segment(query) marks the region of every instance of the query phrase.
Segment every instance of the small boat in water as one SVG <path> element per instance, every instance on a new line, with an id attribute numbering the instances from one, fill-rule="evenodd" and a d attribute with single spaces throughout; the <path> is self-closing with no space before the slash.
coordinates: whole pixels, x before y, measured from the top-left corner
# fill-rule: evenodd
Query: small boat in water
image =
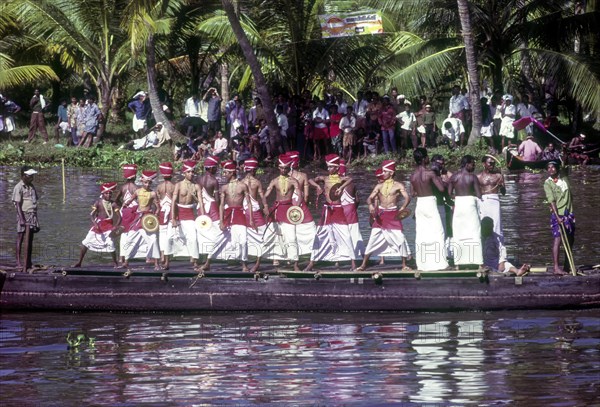
<path id="1" fill-rule="evenodd" d="M 600 270 L 593 268 L 580 268 L 580 275 L 555 276 L 544 268 L 532 268 L 530 274 L 520 277 L 474 270 L 420 272 L 399 270 L 397 265 L 374 266 L 366 272 L 340 271 L 330 268 L 322 268 L 319 272 L 267 269 L 259 273 L 241 272 L 238 267 L 217 264 L 209 271 L 197 275 L 187 264 L 174 266 L 166 273 L 148 270 L 142 267 L 125 272 L 102 266 L 78 268 L 50 268 L 29 273 L 6 270 L 0 271 L 0 309 L 42 311 L 50 310 L 140 312 L 198 311 L 202 312 L 281 311 L 434 311 L 575 308 L 600 307 Z"/>
<path id="2" fill-rule="evenodd" d="M 509 170 L 521 170 L 526 168 L 535 169 L 541 169 L 546 168 L 547 163 L 551 161 L 551 160 L 526 161 L 520 156 L 513 154 L 511 150 L 507 149 L 506 154 L 506 165 Z"/>

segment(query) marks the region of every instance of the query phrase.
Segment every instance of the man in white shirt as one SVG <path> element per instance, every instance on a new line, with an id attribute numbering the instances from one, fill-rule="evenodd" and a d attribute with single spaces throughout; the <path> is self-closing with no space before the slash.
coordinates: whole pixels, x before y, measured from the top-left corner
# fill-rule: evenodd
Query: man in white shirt
<path id="1" fill-rule="evenodd" d="M 451 118 L 451 117 L 461 119 L 461 124 L 465 117 L 463 116 L 465 115 L 464 110 L 469 109 L 469 105 L 467 100 L 460 92 L 460 87 L 455 85 L 452 89 L 452 95 L 450 99 L 449 106 L 449 113 L 448 117 Z"/>
<path id="2" fill-rule="evenodd" d="M 281 139 L 281 145 L 284 151 L 281 153 L 289 151 L 289 147 L 287 131 L 289 127 L 288 119 L 286 115 L 283 111 L 283 105 L 277 105 L 276 112 L 276 117 L 280 133 Z"/>
<path id="3" fill-rule="evenodd" d="M 366 116 L 368 104 L 369 103 L 363 92 L 359 91 L 357 94 L 357 98 L 355 103 L 353 105 L 353 110 L 356 116 L 357 121 L 355 126 L 364 129 L 366 128 Z"/>
<path id="4" fill-rule="evenodd" d="M 218 130 L 215 136 L 215 138 L 213 148 L 213 154 L 218 157 L 222 159 L 227 154 L 228 150 L 228 139 L 226 139 L 223 135 L 222 131 Z"/>
<path id="5" fill-rule="evenodd" d="M 351 162 L 353 148 L 356 143 L 355 131 L 356 127 L 356 118 L 353 113 L 353 109 L 352 106 L 348 106 L 346 115 L 340 120 L 339 127 L 342 132 L 343 136 L 342 142 L 343 150 L 343 156 L 348 164 Z"/>
<path id="6" fill-rule="evenodd" d="M 530 105 L 529 96 L 525 95 L 522 95 L 521 98 L 523 100 L 516 105 L 516 112 L 521 118 L 526 117 L 530 117 L 539 112 L 531 103 Z M 527 135 L 533 135 L 533 123 L 529 123 L 524 129 Z"/>
<path id="7" fill-rule="evenodd" d="M 196 93 L 186 101 L 184 109 L 185 115 L 182 125 L 186 131 L 186 136 L 190 137 L 193 131 L 203 131 L 207 123 L 208 104 L 204 99 L 200 99 L 198 93 Z"/>
<path id="8" fill-rule="evenodd" d="M 461 120 L 457 118 L 448 118 L 443 121 L 441 129 L 443 136 L 449 139 L 452 147 L 454 148 L 457 146 L 457 142 L 460 142 L 461 146 L 464 136 L 465 130 Z"/>
<path id="9" fill-rule="evenodd" d="M 411 102 L 405 99 L 404 106 L 405 110 L 399 113 L 396 117 L 400 122 L 401 132 L 401 148 L 406 150 L 407 146 L 407 140 L 410 135 L 413 149 L 418 147 L 416 133 L 416 116 L 411 111 Z"/>

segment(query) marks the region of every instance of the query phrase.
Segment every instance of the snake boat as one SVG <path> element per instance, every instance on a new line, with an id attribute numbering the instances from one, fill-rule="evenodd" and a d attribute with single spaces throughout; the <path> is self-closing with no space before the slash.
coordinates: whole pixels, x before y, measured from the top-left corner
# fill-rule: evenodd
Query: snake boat
<path id="1" fill-rule="evenodd" d="M 241 272 L 238 265 L 216 264 L 211 270 L 198 274 L 188 264 L 175 264 L 167 273 L 148 269 L 144 264 L 126 271 L 100 266 L 91 266 L 79 268 L 50 267 L 25 273 L 5 268 L 0 273 L 0 310 L 58 310 L 81 311 L 148 312 L 191 311 L 207 312 L 280 311 L 444 311 L 473 310 L 584 308 L 600 306 L 600 269 L 580 266 L 578 275 L 555 276 L 544 267 L 532 268 L 528 275 L 519 277 L 477 270 L 437 271 L 424 272 L 399 270 L 398 265 L 373 266 L 364 272 L 340 271 L 330 267 L 323 267 L 317 272 L 295 271 L 283 268 L 266 268 L 259 273 Z"/>

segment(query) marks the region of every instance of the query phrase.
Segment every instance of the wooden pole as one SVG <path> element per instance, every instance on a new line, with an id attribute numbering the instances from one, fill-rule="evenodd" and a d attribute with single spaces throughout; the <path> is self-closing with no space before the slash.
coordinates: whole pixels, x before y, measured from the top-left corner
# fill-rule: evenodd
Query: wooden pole
<path id="1" fill-rule="evenodd" d="M 568 240 L 568 236 L 565 228 L 563 224 L 559 222 L 559 226 L 561 237 L 561 239 L 565 250 L 565 254 L 568 262 L 571 269 L 571 274 L 576 277 L 577 271 L 575 267 L 572 251 Z"/>
<path id="2" fill-rule="evenodd" d="M 62 178 L 63 196 L 63 203 L 67 202 L 66 201 L 66 187 L 65 168 L 65 162 L 63 157 L 61 161 L 62 163 Z"/>
<path id="3" fill-rule="evenodd" d="M 30 226 L 26 221 L 25 228 L 24 241 L 21 247 L 22 252 L 21 253 L 21 259 L 24 260 L 22 264 L 22 271 L 26 273 L 28 265 L 31 263 L 30 248 L 30 235 L 31 231 Z"/>

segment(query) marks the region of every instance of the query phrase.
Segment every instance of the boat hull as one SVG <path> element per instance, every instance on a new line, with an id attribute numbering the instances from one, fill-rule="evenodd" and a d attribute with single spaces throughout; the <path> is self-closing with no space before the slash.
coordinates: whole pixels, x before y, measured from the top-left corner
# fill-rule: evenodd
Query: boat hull
<path id="1" fill-rule="evenodd" d="M 256 278 L 248 272 L 245 276 L 222 274 L 199 278 L 194 274 L 179 273 L 162 280 L 159 273 L 137 273 L 126 279 L 121 273 L 85 273 L 75 274 L 48 271 L 43 273 L 5 273 L 6 280 L 0 296 L 0 309 L 5 310 L 34 310 L 38 311 L 59 310 L 82 311 L 203 311 L 207 312 L 220 311 L 234 312 L 247 311 L 435 311 L 600 307 L 600 272 L 582 276 L 556 276 L 546 273 L 537 273 L 520 278 L 497 275 L 478 275 L 475 271 L 458 273 L 455 277 L 447 272 L 438 274 L 422 273 L 415 278 L 415 273 L 381 273 L 381 279 L 373 279 L 370 273 L 325 273 L 317 275 L 318 279 L 311 273 L 270 273 Z"/>
<path id="2" fill-rule="evenodd" d="M 509 170 L 521 170 L 526 168 L 535 169 L 541 169 L 546 168 L 547 164 L 552 160 L 524 161 L 520 156 L 516 156 L 507 151 L 506 154 L 506 165 Z"/>

